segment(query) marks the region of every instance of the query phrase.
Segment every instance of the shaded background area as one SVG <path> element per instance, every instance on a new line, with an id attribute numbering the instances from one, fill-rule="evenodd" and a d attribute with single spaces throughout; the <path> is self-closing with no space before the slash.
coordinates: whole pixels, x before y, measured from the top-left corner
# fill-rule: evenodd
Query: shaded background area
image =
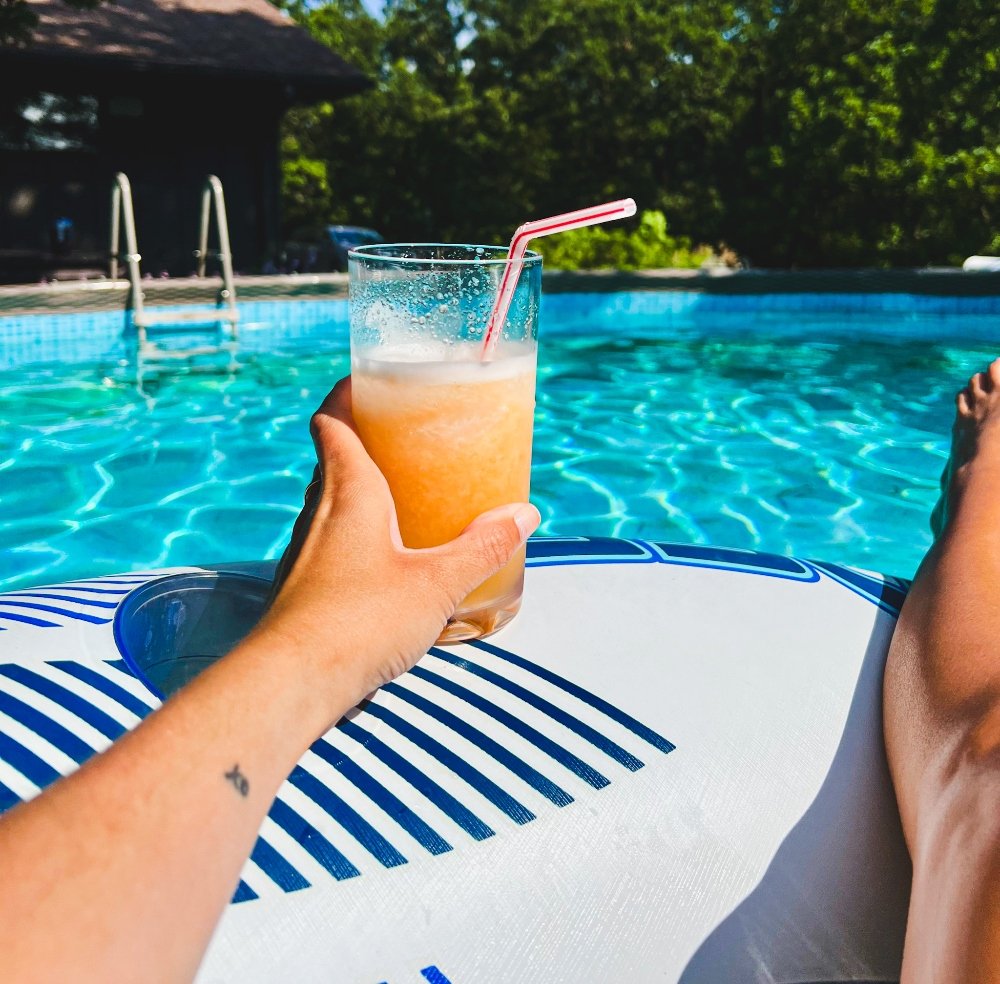
<path id="1" fill-rule="evenodd" d="M 0 44 L 0 70 L 6 80 L 0 100 L 0 278 L 25 282 L 64 271 L 99 273 L 108 267 L 110 189 L 115 173 L 123 170 L 132 181 L 139 245 L 145 274 L 187 274 L 193 269 L 202 185 L 210 172 L 223 179 L 237 265 L 257 269 L 280 248 L 278 126 L 288 106 L 357 92 L 369 84 L 365 77 L 263 0 L 119 0 L 79 12 L 60 0 L 30 0 L 26 10 L 39 18 L 26 44 Z"/>

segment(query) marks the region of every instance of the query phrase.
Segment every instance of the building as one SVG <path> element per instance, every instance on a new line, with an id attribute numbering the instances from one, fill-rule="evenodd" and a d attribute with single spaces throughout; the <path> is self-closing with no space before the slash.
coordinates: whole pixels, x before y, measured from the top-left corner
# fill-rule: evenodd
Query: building
<path id="1" fill-rule="evenodd" d="M 29 0 L 41 19 L 30 46 L 0 49 L 0 282 L 23 282 L 107 267 L 110 193 L 115 172 L 124 171 L 131 180 L 144 273 L 182 275 L 193 270 L 201 190 L 207 174 L 218 174 L 224 185 L 235 266 L 246 273 L 261 269 L 277 251 L 279 235 L 278 129 L 282 114 L 292 105 L 339 98 L 367 88 L 366 78 L 264 0 L 109 0 L 93 10 L 77 11 L 60 0 Z"/>

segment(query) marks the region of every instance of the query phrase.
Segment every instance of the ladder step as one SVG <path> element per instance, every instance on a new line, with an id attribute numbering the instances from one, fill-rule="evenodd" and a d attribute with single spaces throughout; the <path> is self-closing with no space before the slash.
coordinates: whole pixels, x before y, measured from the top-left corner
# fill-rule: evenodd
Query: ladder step
<path id="1" fill-rule="evenodd" d="M 239 316 L 237 312 L 220 309 L 205 309 L 194 311 L 160 311 L 153 309 L 145 308 L 140 316 L 134 316 L 134 323 L 138 326 L 146 327 L 162 325 L 183 324 L 211 324 L 222 323 L 237 324 Z"/>
<path id="2" fill-rule="evenodd" d="M 152 362 L 167 360 L 187 359 L 203 355 L 226 354 L 232 355 L 239 349 L 235 343 L 225 343 L 215 346 L 200 346 L 192 348 L 174 349 L 163 349 L 156 345 L 148 344 L 140 350 L 140 357 L 143 361 Z"/>
<path id="3" fill-rule="evenodd" d="M 198 274 L 204 276 L 206 259 L 213 256 L 221 262 L 221 289 L 214 294 L 203 293 L 200 306 L 179 311 L 144 307 L 144 296 L 139 265 L 141 259 L 137 246 L 131 188 L 126 174 L 118 172 L 112 189 L 110 271 L 113 279 L 117 277 L 119 262 L 127 262 L 130 287 L 129 304 L 137 341 L 137 374 L 141 383 L 145 363 L 153 367 L 160 363 L 186 361 L 190 370 L 218 368 L 215 366 L 198 366 L 194 359 L 200 356 L 228 355 L 230 370 L 237 367 L 239 315 L 237 311 L 228 226 L 221 182 L 215 175 L 209 175 L 202 194 L 201 234 L 195 256 L 198 260 Z M 218 233 L 218 248 L 210 249 L 208 243 L 209 222 L 213 209 Z M 162 347 L 151 335 L 163 342 L 172 337 L 175 347 Z M 125 244 L 122 250 L 120 234 L 124 226 Z M 157 327 L 163 328 L 158 332 L 150 331 Z"/>

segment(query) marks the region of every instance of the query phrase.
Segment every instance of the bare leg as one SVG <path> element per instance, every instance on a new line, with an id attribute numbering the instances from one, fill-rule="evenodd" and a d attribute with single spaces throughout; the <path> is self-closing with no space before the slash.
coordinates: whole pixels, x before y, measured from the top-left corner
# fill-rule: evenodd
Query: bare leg
<path id="1" fill-rule="evenodd" d="M 903 984 L 1000 981 L 1000 363 L 998 359 L 958 395 L 951 461 L 943 479 L 944 495 L 933 520 L 938 538 L 921 565 L 900 616 L 888 657 L 884 690 L 885 734 L 889 761 L 914 870 L 902 976 Z"/>

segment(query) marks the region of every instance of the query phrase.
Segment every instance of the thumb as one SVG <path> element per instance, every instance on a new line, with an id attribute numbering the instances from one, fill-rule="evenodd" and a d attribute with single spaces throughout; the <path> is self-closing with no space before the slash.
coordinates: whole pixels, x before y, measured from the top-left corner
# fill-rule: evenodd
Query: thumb
<path id="1" fill-rule="evenodd" d="M 538 509 L 529 503 L 516 503 L 491 509 L 474 519 L 457 538 L 437 549 L 446 569 L 449 586 L 454 588 L 458 601 L 503 567 L 541 522 Z"/>

